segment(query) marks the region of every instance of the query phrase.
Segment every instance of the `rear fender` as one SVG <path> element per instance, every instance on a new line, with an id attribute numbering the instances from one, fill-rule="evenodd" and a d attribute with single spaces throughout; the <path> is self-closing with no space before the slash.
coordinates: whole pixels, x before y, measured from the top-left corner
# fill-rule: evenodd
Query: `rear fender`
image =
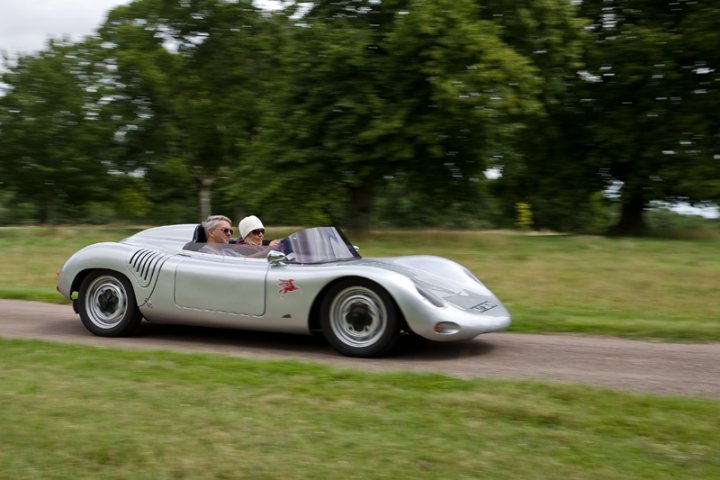
<path id="1" fill-rule="evenodd" d="M 100 269 L 113 271 L 123 275 L 130 281 L 139 306 L 143 304 L 150 296 L 157 282 L 162 266 L 171 255 L 164 253 L 120 243 L 105 242 L 88 246 L 75 253 L 65 263 L 61 269 L 57 288 L 60 293 L 68 299 L 72 299 L 74 295 L 78 291 L 83 280 L 90 272 Z"/>

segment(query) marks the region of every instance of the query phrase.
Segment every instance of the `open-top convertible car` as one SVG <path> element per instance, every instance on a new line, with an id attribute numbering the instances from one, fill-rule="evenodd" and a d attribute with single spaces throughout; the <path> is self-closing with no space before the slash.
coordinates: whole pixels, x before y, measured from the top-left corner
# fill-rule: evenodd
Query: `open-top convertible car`
<path id="1" fill-rule="evenodd" d="M 201 225 L 183 224 L 146 229 L 119 242 L 98 243 L 83 248 L 68 259 L 60 270 L 57 290 L 72 301 L 74 307 L 88 331 L 100 336 L 122 336 L 132 334 L 143 319 L 156 323 L 187 324 L 306 334 L 322 333 L 330 344 L 341 353 L 352 356 L 372 356 L 387 352 L 402 333 L 414 333 L 429 340 L 445 342 L 471 339 L 479 334 L 504 329 L 510 324 L 510 315 L 494 294 L 465 267 L 442 257 L 421 255 L 386 258 L 363 258 L 339 229 L 332 227 L 311 228 L 299 231 L 283 239 L 279 248 L 264 253 L 262 258 L 238 255 L 238 246 L 230 244 L 213 253 L 202 252 L 204 231 Z"/>

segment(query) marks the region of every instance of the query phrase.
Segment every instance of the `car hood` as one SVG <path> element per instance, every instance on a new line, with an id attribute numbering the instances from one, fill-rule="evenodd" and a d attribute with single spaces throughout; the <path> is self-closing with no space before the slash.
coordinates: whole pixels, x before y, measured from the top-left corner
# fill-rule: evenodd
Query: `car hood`
<path id="1" fill-rule="evenodd" d="M 430 293 L 461 308 L 484 311 L 501 305 L 493 293 L 478 279 L 468 269 L 457 263 L 441 257 L 420 255 L 411 256 L 380 258 L 364 258 L 361 262 L 366 265 L 393 271 L 404 275 L 412 280 L 418 288 L 426 293 Z"/>

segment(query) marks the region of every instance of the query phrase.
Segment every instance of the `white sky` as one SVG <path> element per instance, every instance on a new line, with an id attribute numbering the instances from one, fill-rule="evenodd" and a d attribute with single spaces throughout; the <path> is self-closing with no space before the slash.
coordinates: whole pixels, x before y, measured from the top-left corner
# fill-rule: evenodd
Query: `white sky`
<path id="1" fill-rule="evenodd" d="M 30 53 L 43 49 L 50 38 L 61 38 L 68 36 L 75 42 L 94 32 L 104 21 L 108 12 L 116 6 L 130 3 L 130 0 L 0 0 L 0 50 L 13 55 L 19 52 Z"/>
<path id="2" fill-rule="evenodd" d="M 48 39 L 69 36 L 72 41 L 78 41 L 85 36 L 93 33 L 104 21 L 108 12 L 114 7 L 130 3 L 132 0 L 0 0 L 0 50 L 13 55 L 19 52 L 26 53 L 36 52 L 46 47 Z M 277 0 L 260 0 L 255 3 L 268 8 L 277 8 Z"/>

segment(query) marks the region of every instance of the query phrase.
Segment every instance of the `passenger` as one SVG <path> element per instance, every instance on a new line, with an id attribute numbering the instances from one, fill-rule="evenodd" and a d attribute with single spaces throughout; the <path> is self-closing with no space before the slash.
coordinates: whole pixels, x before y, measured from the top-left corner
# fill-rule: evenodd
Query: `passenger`
<path id="1" fill-rule="evenodd" d="M 281 245 L 281 241 L 277 239 L 270 241 L 264 239 L 265 228 L 260 220 L 257 216 L 252 215 L 244 218 L 238 224 L 240 236 L 237 242 L 238 247 L 238 251 L 249 256 L 256 257 L 261 256 L 271 250 L 278 249 Z"/>
<path id="2" fill-rule="evenodd" d="M 203 223 L 206 233 L 207 239 L 207 243 L 199 249 L 200 252 L 227 255 L 237 255 L 239 254 L 230 248 L 225 246 L 228 245 L 233 232 L 231 221 L 229 218 L 223 215 L 210 215 Z"/>

